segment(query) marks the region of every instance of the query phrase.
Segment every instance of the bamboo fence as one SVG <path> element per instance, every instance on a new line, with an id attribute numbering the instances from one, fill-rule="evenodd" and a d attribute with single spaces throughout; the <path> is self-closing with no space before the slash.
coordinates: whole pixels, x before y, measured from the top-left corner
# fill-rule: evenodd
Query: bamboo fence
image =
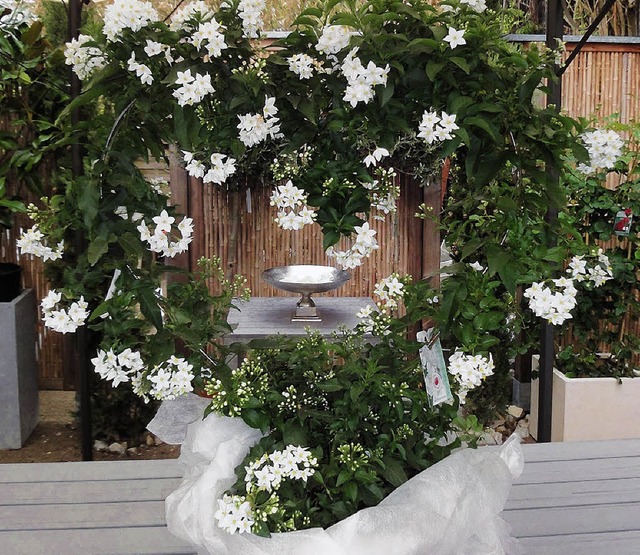
<path id="1" fill-rule="evenodd" d="M 221 256 L 224 265 L 234 258 L 235 270 L 247 277 L 253 296 L 287 295 L 260 280 L 262 270 L 279 265 L 303 263 L 326 264 L 327 260 L 321 246 L 321 238 L 317 225 L 298 232 L 284 232 L 275 226 L 273 208 L 269 206 L 268 191 L 264 188 L 255 187 L 241 199 L 241 212 L 238 247 L 235 253 L 229 253 L 229 196 L 224 190 L 203 185 L 187 178 L 175 160 L 169 169 L 156 164 L 143 168 L 148 175 L 170 177 L 173 194 L 172 202 L 178 205 L 196 221 L 196 230 L 190 254 L 177 260 L 178 264 L 191 266 L 199 256 Z M 352 279 L 339 290 L 328 295 L 370 296 L 375 283 L 393 271 L 419 278 L 436 268 L 439 262 L 440 244 L 439 235 L 433 224 L 412 217 L 421 201 L 430 206 L 439 207 L 440 190 L 438 185 L 422 188 L 408 182 L 402 182 L 398 214 L 384 222 L 372 221 L 381 247 L 362 267 L 354 270 Z M 640 44 L 587 44 L 563 77 L 563 108 L 570 115 L 603 119 L 615 113 L 622 123 L 640 120 L 640 101 L 638 90 L 640 79 Z M 44 329 L 38 323 L 38 357 L 40 364 L 40 383 L 42 388 L 74 388 L 73 378 L 65 374 L 64 356 L 65 342 L 62 336 Z M 47 287 L 39 260 L 19 259 L 14 246 L 20 229 L 31 226 L 20 216 L 15 229 L 3 233 L 0 260 L 20 262 L 24 269 L 24 286 L 35 288 L 39 299 L 46 295 Z M 629 321 L 628 327 L 640 336 L 640 323 Z"/>

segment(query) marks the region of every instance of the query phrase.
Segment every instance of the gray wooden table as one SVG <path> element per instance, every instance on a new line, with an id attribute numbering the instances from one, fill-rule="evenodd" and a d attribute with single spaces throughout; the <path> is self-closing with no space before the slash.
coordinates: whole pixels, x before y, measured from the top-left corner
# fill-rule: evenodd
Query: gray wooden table
<path id="1" fill-rule="evenodd" d="M 228 323 L 234 328 L 234 332 L 225 336 L 225 342 L 247 342 L 252 339 L 263 338 L 277 334 L 292 336 L 305 336 L 307 327 L 319 331 L 322 335 L 327 336 L 338 330 L 341 325 L 351 329 L 361 321 L 355 315 L 362 308 L 368 305 L 375 307 L 373 299 L 365 297 L 325 297 L 321 295 L 313 296 L 321 322 L 291 321 L 299 296 L 293 295 L 289 297 L 253 297 L 248 301 L 237 301 L 233 304 L 240 310 L 230 310 L 228 317 Z"/>
<path id="2" fill-rule="evenodd" d="M 178 554 L 196 554 L 197 550 L 171 535 L 164 525 L 164 498 L 180 484 L 180 468 L 176 460 L 29 464 L 0 465 L 0 555 Z M 640 555 L 640 440 L 523 445 L 526 461 L 524 473 L 514 485 L 503 515 L 529 555 Z"/>

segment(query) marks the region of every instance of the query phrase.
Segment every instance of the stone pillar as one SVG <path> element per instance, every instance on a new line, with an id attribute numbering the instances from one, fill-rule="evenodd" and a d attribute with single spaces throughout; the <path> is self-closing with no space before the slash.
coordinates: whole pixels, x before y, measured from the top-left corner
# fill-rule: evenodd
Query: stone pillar
<path id="1" fill-rule="evenodd" d="M 39 419 L 38 376 L 38 367 L 36 359 L 36 334 L 35 329 L 36 305 L 35 292 L 28 288 L 12 301 L 0 303 L 0 449 L 18 449 L 22 447 L 34 429 Z"/>

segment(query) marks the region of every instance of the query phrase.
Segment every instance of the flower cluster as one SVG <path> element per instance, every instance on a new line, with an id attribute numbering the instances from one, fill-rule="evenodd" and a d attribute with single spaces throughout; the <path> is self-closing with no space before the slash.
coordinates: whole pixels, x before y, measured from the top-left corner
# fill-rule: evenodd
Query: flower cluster
<path id="1" fill-rule="evenodd" d="M 376 284 L 374 288 L 374 294 L 380 299 L 382 308 L 387 309 L 397 308 L 398 304 L 398 299 L 402 299 L 404 294 L 404 283 L 400 281 L 398 273 L 393 273 Z"/>
<path id="2" fill-rule="evenodd" d="M 137 62 L 135 56 L 135 52 L 132 51 L 129 59 L 127 63 L 127 67 L 128 71 L 135 73 L 142 83 L 150 86 L 153 82 L 153 76 L 151 70 L 147 65 Z"/>
<path id="3" fill-rule="evenodd" d="M 179 87 L 173 92 L 173 96 L 177 99 L 179 106 L 190 106 L 199 103 L 207 95 L 215 92 L 211 80 L 211 75 L 196 73 L 195 76 L 191 74 L 191 70 L 188 69 L 183 72 L 178 70 L 175 83 Z"/>
<path id="4" fill-rule="evenodd" d="M 623 139 L 613 130 L 608 130 L 596 129 L 596 130 L 584 133 L 582 139 L 589 153 L 590 161 L 590 165 L 580 164 L 577 169 L 586 174 L 592 173 L 600 169 L 612 168 L 618 159 L 622 154 L 624 143 Z"/>
<path id="5" fill-rule="evenodd" d="M 313 76 L 313 73 L 315 61 L 312 57 L 306 54 L 299 53 L 288 58 L 289 70 L 299 76 L 300 80 L 309 79 Z"/>
<path id="6" fill-rule="evenodd" d="M 278 118 L 276 116 L 278 110 L 275 104 L 275 98 L 266 97 L 262 114 L 246 114 L 238 116 L 240 122 L 237 127 L 240 130 L 239 137 L 245 146 L 251 147 L 264 141 L 269 137 L 274 138 L 278 137 L 280 129 Z"/>
<path id="7" fill-rule="evenodd" d="M 366 166 L 368 167 L 372 166 L 376 166 L 384 157 L 388 157 L 390 154 L 388 150 L 377 146 L 375 150 L 368 155 L 367 155 L 363 161 Z"/>
<path id="8" fill-rule="evenodd" d="M 365 334 L 371 334 L 381 338 L 387 336 L 391 333 L 390 330 L 391 317 L 387 313 L 376 310 L 376 308 L 371 305 L 366 305 L 359 310 L 356 314 L 356 317 L 360 319 L 356 329 Z"/>
<path id="9" fill-rule="evenodd" d="M 529 308 L 539 317 L 545 318 L 548 322 L 554 325 L 561 325 L 568 319 L 572 318 L 571 312 L 577 304 L 576 296 L 577 294 L 576 283 L 586 282 L 593 287 L 600 287 L 608 280 L 613 278 L 613 273 L 608 257 L 603 253 L 602 249 L 598 249 L 594 256 L 589 258 L 582 256 L 574 256 L 568 264 L 567 272 L 571 278 L 562 277 L 544 282 L 536 282 L 524 291 L 524 296 L 529 299 Z"/>
<path id="10" fill-rule="evenodd" d="M 265 454 L 245 467 L 246 474 L 245 479 L 247 496 L 225 494 L 222 499 L 218 499 L 218 509 L 214 515 L 219 527 L 231 534 L 247 532 L 251 532 L 256 522 L 266 522 L 269 516 L 279 513 L 285 514 L 286 508 L 279 504 L 279 498 L 276 492 L 285 480 L 300 480 L 306 483 L 307 479 L 313 475 L 318 464 L 317 459 L 305 448 L 289 444 L 284 450 Z M 256 494 L 260 492 L 266 492 L 270 494 L 266 501 L 258 502 Z"/>
<path id="11" fill-rule="evenodd" d="M 64 251 L 64 241 L 60 241 L 54 249 L 43 242 L 44 235 L 39 229 L 37 225 L 33 225 L 29 230 L 23 231 L 19 239 L 17 240 L 16 245 L 20 250 L 22 255 L 28 254 L 32 254 L 40 258 L 45 262 L 49 260 L 56 260 L 61 259 Z"/>
<path id="12" fill-rule="evenodd" d="M 428 144 L 432 144 L 436 141 L 442 141 L 452 139 L 452 132 L 460 128 L 455 122 L 456 116 L 455 114 L 450 115 L 442 111 L 439 117 L 435 111 L 424 111 L 422 119 L 419 125 L 419 130 L 418 137 L 424 139 Z"/>
<path id="13" fill-rule="evenodd" d="M 349 45 L 351 35 L 352 31 L 349 27 L 341 25 L 329 25 L 324 27 L 316 45 L 316 49 L 320 52 L 326 55 L 334 55 L 338 53 Z"/>
<path id="14" fill-rule="evenodd" d="M 584 259 L 584 256 L 574 256 L 570 262 L 567 270 L 576 282 L 582 282 L 586 280 L 592 283 L 594 287 L 600 287 L 608 280 L 613 278 L 613 271 L 608 257 L 604 253 L 600 247 L 594 254 L 596 260 L 591 267 L 587 267 L 588 261 Z"/>
<path id="15" fill-rule="evenodd" d="M 214 19 L 201 23 L 197 29 L 188 40 L 192 44 L 198 49 L 204 47 L 207 51 L 208 55 L 212 57 L 220 57 L 223 50 L 227 48 L 224 35 L 220 31 L 225 29 Z"/>
<path id="16" fill-rule="evenodd" d="M 65 334 L 74 332 L 84 324 L 89 315 L 87 303 L 82 295 L 78 301 L 72 302 L 68 309 L 61 308 L 59 304 L 62 300 L 62 296 L 61 292 L 52 289 L 41 301 L 45 326 L 58 332 Z"/>
<path id="17" fill-rule="evenodd" d="M 159 18 L 158 14 L 150 2 L 135 0 L 117 0 L 105 9 L 104 18 L 104 27 L 103 31 L 108 41 L 113 42 L 118 41 L 125 29 L 129 29 L 135 32 L 141 29 L 151 22 L 157 21 Z"/>
<path id="18" fill-rule="evenodd" d="M 295 187 L 290 180 L 284 185 L 278 186 L 273 192 L 270 198 L 270 204 L 276 207 L 278 211 L 275 220 L 279 226 L 286 230 L 299 230 L 305 225 L 314 223 L 315 217 L 315 212 L 309 209 L 306 204 L 307 200 L 307 195 L 302 189 Z"/>
<path id="19" fill-rule="evenodd" d="M 193 370 L 193 365 L 189 363 L 183 358 L 177 357 L 172 355 L 168 360 L 153 367 L 149 373 L 137 372 L 131 379 L 134 393 L 140 396 L 147 402 L 149 397 L 160 400 L 170 400 L 193 391 L 192 381 L 195 376 Z"/>
<path id="20" fill-rule="evenodd" d="M 169 215 L 166 210 L 163 210 L 160 215 L 152 218 L 155 227 L 152 233 L 144 220 L 137 227 L 140 235 L 140 239 L 147 242 L 150 250 L 153 252 L 159 253 L 166 257 L 172 257 L 186 251 L 192 240 L 193 224 L 192 218 L 184 217 L 176 227 L 180 233 L 180 237 L 173 231 L 174 227 L 175 218 Z M 172 242 L 172 238 L 178 239 Z"/>
<path id="21" fill-rule="evenodd" d="M 72 41 L 67 43 L 64 51 L 66 64 L 71 66 L 74 73 L 82 80 L 84 80 L 91 76 L 95 71 L 101 69 L 106 65 L 107 61 L 100 48 L 85 45 L 93 39 L 89 35 L 80 34 L 77 39 L 72 39 Z"/>
<path id="22" fill-rule="evenodd" d="M 219 379 L 213 379 L 204 386 L 207 394 L 212 396 L 212 409 L 230 416 L 238 416 L 251 399 L 263 401 L 268 390 L 268 376 L 265 369 L 261 364 L 260 357 L 246 358 L 237 369 L 232 370 L 228 387 Z"/>
<path id="23" fill-rule="evenodd" d="M 377 67 L 371 60 L 365 69 L 360 59 L 356 55 L 358 49 L 354 48 L 348 54 L 342 64 L 341 71 L 347 80 L 348 85 L 344 93 L 343 100 L 350 103 L 353 108 L 360 102 L 368 103 L 375 97 L 374 87 L 378 85 L 386 85 L 388 75 L 390 68 L 388 64 L 385 68 Z"/>
<path id="24" fill-rule="evenodd" d="M 387 168 L 379 167 L 375 169 L 375 175 L 376 179 L 370 184 L 365 183 L 362 185 L 370 191 L 369 196 L 371 207 L 381 212 L 385 215 L 397 212 L 397 202 L 400 192 L 400 188 L 396 180 L 397 174 L 394 168 Z M 386 216 L 378 215 L 374 215 L 374 219 L 380 220 L 384 220 Z"/>
<path id="25" fill-rule="evenodd" d="M 493 360 L 491 355 L 487 358 L 481 355 L 473 355 L 465 354 L 461 351 L 456 350 L 449 359 L 448 372 L 455 377 L 460 385 L 458 392 L 460 403 L 464 404 L 468 391 L 481 385 L 483 379 L 493 374 L 494 366 Z"/>
<path id="26" fill-rule="evenodd" d="M 201 0 L 198 0 L 194 2 L 188 3 L 183 7 L 177 10 L 173 15 L 169 26 L 172 31 L 177 31 L 184 30 L 188 31 L 193 30 L 193 27 L 189 24 L 196 14 L 200 14 L 203 19 L 205 19 L 213 15 L 211 8 L 206 3 Z"/>
<path id="27" fill-rule="evenodd" d="M 330 258 L 336 258 L 337 263 L 344 268 L 349 269 L 362 265 L 363 259 L 370 256 L 373 251 L 379 248 L 375 235 L 378 234 L 376 230 L 371 229 L 368 222 L 364 222 L 362 226 L 355 226 L 356 238 L 355 242 L 347 251 L 336 251 L 331 247 L 326 251 L 326 255 Z"/>
<path id="28" fill-rule="evenodd" d="M 108 351 L 98 350 L 96 358 L 91 359 L 95 372 L 103 379 L 111 382 L 112 387 L 116 387 L 121 383 L 129 382 L 131 378 L 144 370 L 145 365 L 141 357 L 140 353 L 127 348 L 117 355 L 111 349 Z"/>
<path id="29" fill-rule="evenodd" d="M 266 4 L 266 0 L 240 0 L 238 8 L 238 14 L 242 20 L 244 36 L 248 38 L 257 38 L 262 25 L 261 16 Z"/>
<path id="30" fill-rule="evenodd" d="M 529 306 L 536 316 L 544 318 L 550 323 L 554 325 L 560 325 L 567 319 L 572 317 L 571 312 L 575 307 L 577 303 L 576 297 L 577 291 L 574 285 L 574 281 L 566 278 L 553 279 L 548 285 L 543 282 L 534 283 L 524 291 L 524 296 L 529 299 Z"/>
<path id="31" fill-rule="evenodd" d="M 210 166 L 209 168 L 203 163 L 199 161 L 195 158 L 193 153 L 183 151 L 186 172 L 187 171 L 191 177 L 202 178 L 204 183 L 222 184 L 232 175 L 236 172 L 236 159 L 227 156 L 221 153 L 214 153 L 210 155 L 209 160 Z"/>

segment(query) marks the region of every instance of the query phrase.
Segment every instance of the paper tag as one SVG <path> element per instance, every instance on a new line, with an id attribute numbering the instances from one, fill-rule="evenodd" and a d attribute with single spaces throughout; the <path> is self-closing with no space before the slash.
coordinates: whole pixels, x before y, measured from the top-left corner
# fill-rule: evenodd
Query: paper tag
<path id="1" fill-rule="evenodd" d="M 442 349 L 439 338 L 433 339 L 434 330 L 432 328 L 428 330 L 419 332 L 416 336 L 417 340 L 426 344 L 419 351 L 425 381 L 426 391 L 432 406 L 436 406 L 442 403 L 453 401 L 453 396 L 451 391 Z"/>
<path id="2" fill-rule="evenodd" d="M 619 236 L 628 236 L 630 232 L 633 219 L 633 215 L 630 209 L 624 209 L 626 210 L 621 210 L 616 214 L 614 222 L 614 233 Z"/>

